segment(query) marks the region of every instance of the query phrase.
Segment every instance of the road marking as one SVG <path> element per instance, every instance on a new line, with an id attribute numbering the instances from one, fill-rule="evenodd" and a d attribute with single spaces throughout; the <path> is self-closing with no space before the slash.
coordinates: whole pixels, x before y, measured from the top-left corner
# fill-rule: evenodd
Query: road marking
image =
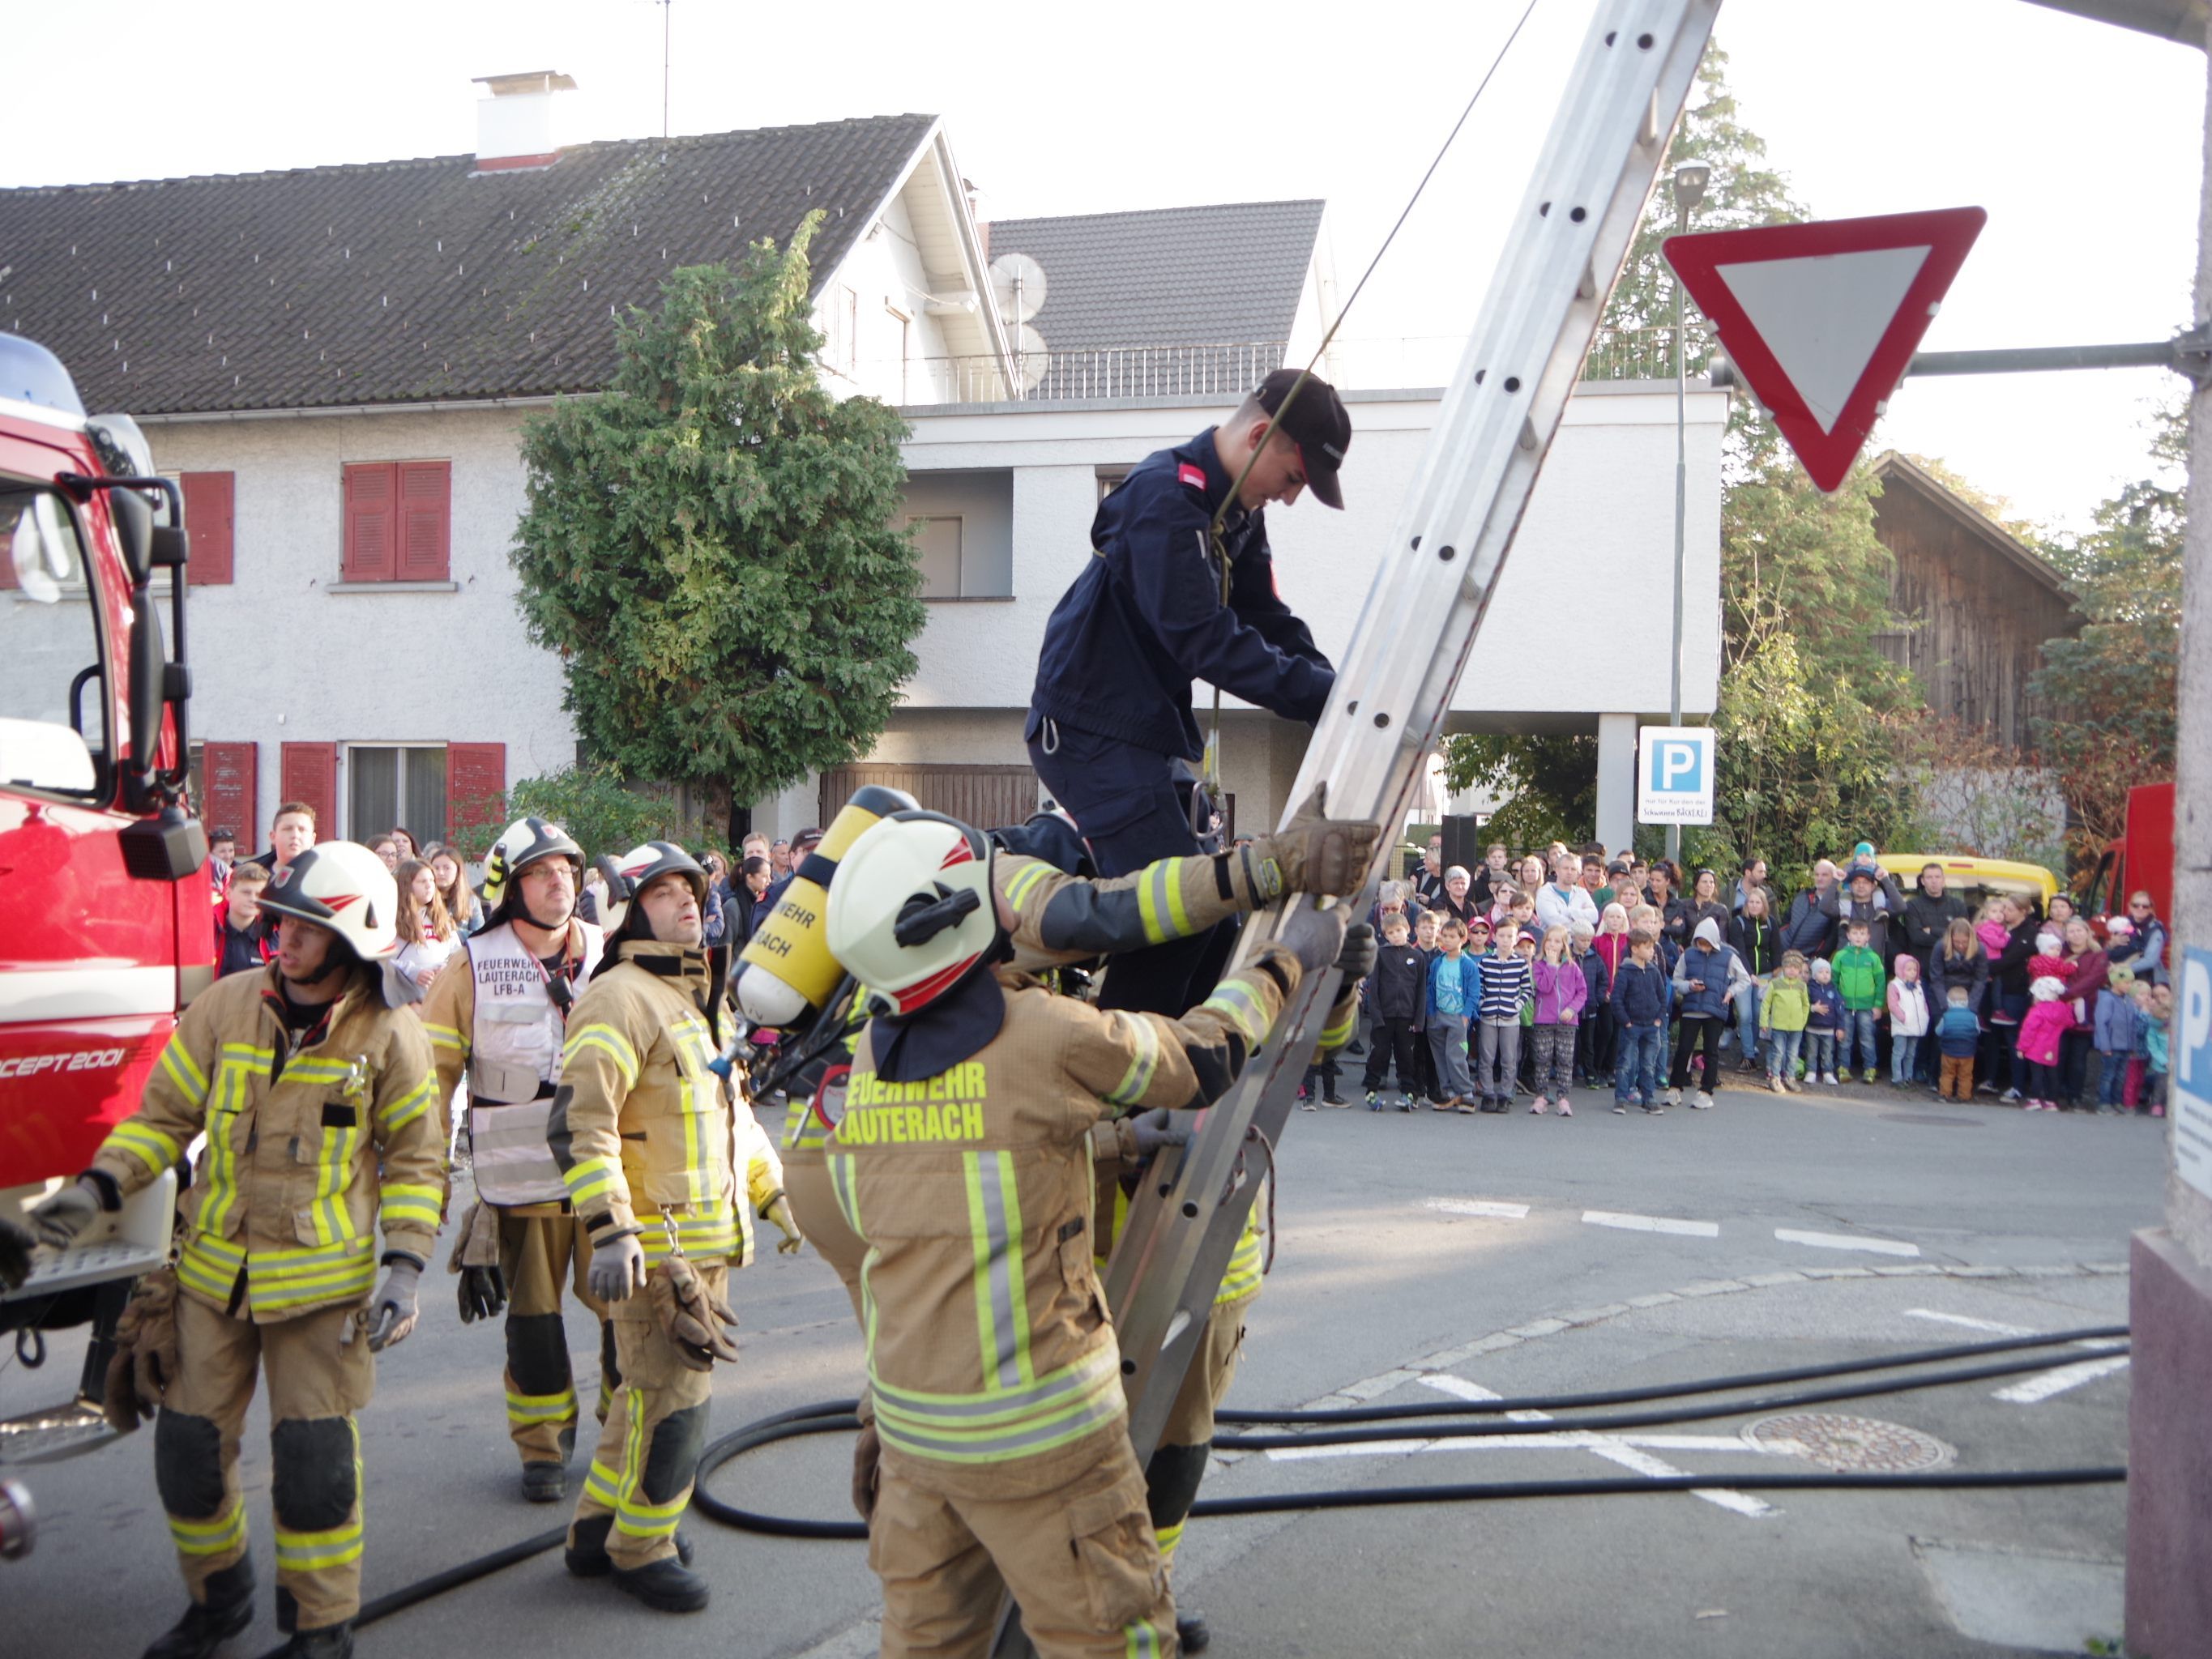
<path id="1" fill-rule="evenodd" d="M 1581 1218 L 1585 1224 L 1625 1230 L 1716 1238 L 1719 1233 L 1718 1223 L 1599 1211 L 1585 1211 Z"/>
<path id="2" fill-rule="evenodd" d="M 1443 1199 L 1431 1199 L 1425 1201 L 1425 1206 L 1442 1212 L 1488 1218 L 1517 1219 L 1525 1218 L 1529 1212 L 1529 1205 L 1482 1200 Z"/>
<path id="3" fill-rule="evenodd" d="M 1994 1398 L 2011 1403 L 2034 1404 L 2129 1366 L 2130 1359 L 2125 1355 L 2079 1362 L 2037 1374 L 1995 1393 Z"/>
<path id="4" fill-rule="evenodd" d="M 1464 1401 L 1495 1401 L 1504 1397 L 1491 1389 L 1452 1375 L 1438 1373 L 1422 1376 L 1420 1379 L 1426 1386 Z M 1540 1422 L 1552 1420 L 1551 1414 L 1543 1411 L 1525 1409 L 1504 1413 L 1510 1421 Z"/>
<path id="5" fill-rule="evenodd" d="M 1778 1241 L 1829 1249 L 1862 1250 L 1893 1255 L 1916 1257 L 1921 1254 L 1918 1245 L 1905 1242 L 1865 1237 L 1820 1233 L 1791 1229 L 1777 1228 L 1774 1236 Z"/>
<path id="6" fill-rule="evenodd" d="M 1982 1318 L 1926 1309 L 1906 1310 L 1905 1316 L 1947 1323 L 1999 1336 L 2028 1336 L 2039 1334 L 2030 1328 Z"/>

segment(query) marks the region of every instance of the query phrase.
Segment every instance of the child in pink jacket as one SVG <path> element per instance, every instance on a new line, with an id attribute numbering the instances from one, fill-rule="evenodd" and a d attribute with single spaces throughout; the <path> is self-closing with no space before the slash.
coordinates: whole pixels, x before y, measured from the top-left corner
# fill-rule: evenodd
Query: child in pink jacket
<path id="1" fill-rule="evenodd" d="M 2057 1110 L 2055 1097 L 2058 1092 L 2058 1069 L 2063 1038 L 2072 1024 L 2071 1006 L 2060 1000 L 2065 986 L 2061 979 L 2047 975 L 2037 977 L 2030 986 L 2031 1007 L 2021 1024 L 2017 1040 L 2019 1054 L 2028 1067 L 2028 1089 L 2024 1110 Z"/>
<path id="2" fill-rule="evenodd" d="M 1534 992 L 1533 1025 L 1534 1103 L 1530 1109 L 1533 1115 L 1544 1115 L 1555 1098 L 1559 1115 L 1568 1118 L 1573 1115 L 1569 1097 L 1578 1024 L 1588 994 L 1588 982 L 1582 969 L 1569 954 L 1569 929 L 1555 924 L 1546 931 L 1538 958 L 1531 964 Z"/>

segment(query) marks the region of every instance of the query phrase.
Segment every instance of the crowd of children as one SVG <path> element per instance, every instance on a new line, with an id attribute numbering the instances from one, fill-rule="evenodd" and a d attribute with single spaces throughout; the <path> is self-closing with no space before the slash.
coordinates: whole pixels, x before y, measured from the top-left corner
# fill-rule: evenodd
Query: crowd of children
<path id="1" fill-rule="evenodd" d="M 1610 1091 L 1614 1112 L 1709 1109 L 1730 1043 L 1742 1068 L 1778 1093 L 1883 1082 L 1964 1101 L 1981 1091 L 2027 1109 L 2164 1114 L 2172 992 L 2165 981 L 2166 932 L 2141 892 L 2100 939 L 2062 895 L 2045 910 L 2026 897 L 1997 896 L 1972 913 L 1930 863 L 1908 897 L 1862 843 L 1845 868 L 1823 860 L 1811 888 L 1784 903 L 1755 858 L 1726 890 L 1714 871 L 1695 872 L 1561 847 L 1513 862 L 1498 845 L 1480 869 L 1444 868 L 1435 842 L 1413 879 L 1384 884 L 1373 916 L 1380 939 L 1376 967 L 1362 990 L 1367 1030 L 1363 1087 L 1368 1109 L 1504 1114 L 1524 1093 L 1532 1114 L 1572 1117 L 1575 1090 Z M 1344 1106 L 1333 1064 L 1309 1077 L 1304 1104 Z"/>

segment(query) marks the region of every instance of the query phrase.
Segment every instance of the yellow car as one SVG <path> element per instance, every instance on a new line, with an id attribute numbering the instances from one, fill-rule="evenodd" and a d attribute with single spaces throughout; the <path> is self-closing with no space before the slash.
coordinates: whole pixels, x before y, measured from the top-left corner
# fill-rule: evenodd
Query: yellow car
<path id="1" fill-rule="evenodd" d="M 1977 911 L 1984 899 L 1996 895 L 2015 894 L 2033 899 L 2039 914 L 2046 909 L 2051 900 L 2061 890 L 2057 878 L 2049 868 L 2027 863 L 1981 858 L 1923 854 L 1892 854 L 1878 855 L 1876 862 L 1891 876 L 1909 899 L 1922 872 L 1930 863 L 1941 866 L 1947 877 L 1947 892 L 1957 894 Z"/>

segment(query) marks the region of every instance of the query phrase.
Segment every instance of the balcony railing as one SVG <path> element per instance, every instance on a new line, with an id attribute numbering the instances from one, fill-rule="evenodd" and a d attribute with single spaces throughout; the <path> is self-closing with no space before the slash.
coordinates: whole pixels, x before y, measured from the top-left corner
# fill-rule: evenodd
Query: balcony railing
<path id="1" fill-rule="evenodd" d="M 1636 328 L 1601 328 L 1583 365 L 1583 380 L 1670 380 L 1675 376 L 1675 329 L 1669 325 Z M 1686 318 L 1682 331 L 1686 371 L 1692 377 L 1704 375 L 1710 365 L 1715 345 L 1708 325 L 1701 318 Z"/>

